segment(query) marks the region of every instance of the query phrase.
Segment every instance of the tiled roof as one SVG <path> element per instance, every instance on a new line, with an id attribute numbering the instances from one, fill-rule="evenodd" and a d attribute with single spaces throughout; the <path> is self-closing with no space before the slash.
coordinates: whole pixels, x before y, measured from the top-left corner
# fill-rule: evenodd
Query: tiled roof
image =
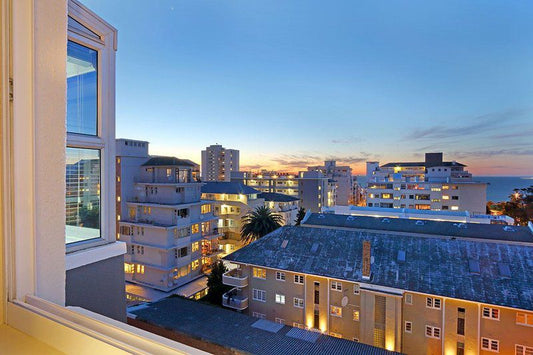
<path id="1" fill-rule="evenodd" d="M 392 231 L 372 231 L 343 229 L 326 227 L 303 227 L 285 226 L 225 257 L 226 260 L 302 273 L 310 274 L 363 283 L 382 286 L 490 304 L 533 310 L 533 245 L 523 245 L 500 242 L 459 238 L 443 238 L 413 234 L 399 234 Z M 362 279 L 362 249 L 363 241 L 370 241 L 373 261 L 371 268 L 371 279 L 366 281 Z M 470 265 L 479 265 L 479 273 L 470 273 Z M 508 268 L 509 273 L 506 277 L 504 271 Z"/>
<path id="2" fill-rule="evenodd" d="M 151 158 L 141 166 L 190 166 L 194 168 L 195 164 L 189 160 L 176 158 L 177 157 L 157 156 Z"/>
<path id="3" fill-rule="evenodd" d="M 322 334 L 312 333 L 318 337 L 314 342 L 296 338 L 291 333 L 295 328 L 284 326 L 276 332 L 269 331 L 252 326 L 257 323 L 258 319 L 240 313 L 199 302 L 175 297 L 150 304 L 146 307 L 131 312 L 140 320 L 210 343 L 218 344 L 239 353 L 263 355 L 294 354 L 334 354 L 375 355 L 398 354 L 383 349 L 343 339 L 336 338 Z"/>
<path id="4" fill-rule="evenodd" d="M 264 192 L 260 194 L 259 193 L 258 198 L 262 198 L 266 201 L 281 202 L 289 202 L 298 201 L 299 199 L 293 196 L 285 195 L 287 194 L 273 193 L 268 193 Z"/>
<path id="5" fill-rule="evenodd" d="M 202 193 L 227 194 L 243 194 L 247 195 L 252 194 L 259 194 L 259 191 L 241 183 L 237 182 L 206 182 L 201 188 Z"/>

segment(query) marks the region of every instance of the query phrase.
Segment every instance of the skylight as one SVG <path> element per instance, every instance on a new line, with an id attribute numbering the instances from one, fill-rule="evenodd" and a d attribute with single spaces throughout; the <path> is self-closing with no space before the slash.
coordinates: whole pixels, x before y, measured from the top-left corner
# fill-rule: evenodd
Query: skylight
<path id="1" fill-rule="evenodd" d="M 474 260 L 470 259 L 469 262 L 469 272 L 475 274 L 480 274 L 480 265 L 478 260 Z"/>

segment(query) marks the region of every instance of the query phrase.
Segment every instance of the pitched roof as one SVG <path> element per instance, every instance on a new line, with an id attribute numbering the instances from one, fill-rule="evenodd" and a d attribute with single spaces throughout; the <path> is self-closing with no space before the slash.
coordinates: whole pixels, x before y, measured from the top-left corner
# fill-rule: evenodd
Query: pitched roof
<path id="1" fill-rule="evenodd" d="M 298 201 L 299 199 L 293 196 L 291 196 L 284 194 L 277 193 L 263 192 L 258 195 L 258 198 L 264 198 L 266 202 L 267 201 L 280 202 L 289 202 Z"/>
<path id="2" fill-rule="evenodd" d="M 201 192 L 204 193 L 227 194 L 243 194 L 247 195 L 252 194 L 259 194 L 259 191 L 241 183 L 237 182 L 206 182 L 201 188 Z"/>
<path id="3" fill-rule="evenodd" d="M 461 223 L 444 221 L 426 220 L 386 217 L 352 216 L 333 214 L 320 214 L 314 213 L 309 215 L 301 224 L 312 226 L 320 226 L 339 227 L 366 230 L 375 230 L 391 232 L 401 232 L 417 234 L 422 234 L 452 237 L 459 237 L 477 239 L 497 240 L 510 242 L 529 243 L 533 243 L 533 233 L 528 227 L 518 226 L 511 226 L 495 224 Z"/>
<path id="4" fill-rule="evenodd" d="M 194 163 L 189 160 L 176 158 L 177 157 L 159 156 L 155 156 L 150 158 L 147 162 L 146 162 L 141 166 L 186 166 L 195 167 Z"/>
<path id="5" fill-rule="evenodd" d="M 392 162 L 383 165 L 380 167 L 423 167 L 427 164 L 424 162 Z M 435 164 L 432 166 L 452 166 L 467 167 L 464 164 L 453 161 L 449 162 L 443 162 L 436 165 Z"/>
<path id="6" fill-rule="evenodd" d="M 363 288 L 365 284 L 371 284 L 405 290 L 522 309 L 533 310 L 533 245 L 521 245 L 502 242 L 456 238 L 425 237 L 418 235 L 407 235 L 386 231 L 372 231 L 328 228 L 284 226 L 243 248 L 225 257 L 226 260 L 295 272 L 304 273 L 361 283 Z M 362 241 L 369 241 L 371 245 L 371 253 L 374 260 L 371 266 L 371 277 L 369 281 L 362 280 Z M 479 273 L 472 273 L 470 267 L 471 262 L 479 266 Z M 501 270 L 507 269 L 511 272 L 503 274 Z"/>

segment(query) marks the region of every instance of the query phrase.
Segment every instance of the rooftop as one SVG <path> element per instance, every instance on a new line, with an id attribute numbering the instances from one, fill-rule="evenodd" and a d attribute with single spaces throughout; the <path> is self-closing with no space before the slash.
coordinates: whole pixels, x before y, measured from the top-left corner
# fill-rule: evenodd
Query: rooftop
<path id="1" fill-rule="evenodd" d="M 395 354 L 389 351 L 367 345 L 286 326 L 272 322 L 255 318 L 226 309 L 199 302 L 173 297 L 151 304 L 146 307 L 131 312 L 140 320 L 184 334 L 204 342 L 212 343 L 241 352 L 261 355 L 280 354 L 323 354 L 327 353 L 346 354 L 368 354 L 372 355 Z M 304 340 L 300 337 L 296 338 L 294 333 L 306 333 L 308 340 Z"/>
<path id="2" fill-rule="evenodd" d="M 361 283 L 363 289 L 368 284 L 485 303 L 529 310 L 533 310 L 533 244 L 522 245 L 478 239 L 424 237 L 420 235 L 399 234 L 393 231 L 377 231 L 349 229 L 284 226 L 243 248 L 225 257 L 226 260 L 266 267 L 327 277 Z M 362 280 L 362 249 L 363 241 L 370 241 L 373 261 L 370 280 Z M 472 270 L 470 265 L 477 265 L 479 270 Z"/>
<path id="3" fill-rule="evenodd" d="M 180 159 L 175 157 L 161 156 L 154 156 L 147 161 L 141 166 L 184 166 L 193 167 L 197 165 L 189 160 L 185 159 Z"/>
<path id="4" fill-rule="evenodd" d="M 224 194 L 243 194 L 247 195 L 254 194 L 259 194 L 260 191 L 238 182 L 206 182 L 201 188 L 201 193 Z"/>
<path id="5" fill-rule="evenodd" d="M 299 199 L 295 197 L 284 194 L 276 193 L 267 193 L 263 192 L 258 195 L 258 198 L 262 198 L 266 201 L 281 202 L 289 202 L 298 201 Z"/>
<path id="6" fill-rule="evenodd" d="M 426 162 L 392 162 L 383 165 L 380 167 L 424 167 L 426 166 Z M 438 166 L 452 166 L 465 167 L 467 166 L 463 164 L 458 162 L 453 161 L 449 161 L 447 162 L 443 162 L 438 164 Z"/>

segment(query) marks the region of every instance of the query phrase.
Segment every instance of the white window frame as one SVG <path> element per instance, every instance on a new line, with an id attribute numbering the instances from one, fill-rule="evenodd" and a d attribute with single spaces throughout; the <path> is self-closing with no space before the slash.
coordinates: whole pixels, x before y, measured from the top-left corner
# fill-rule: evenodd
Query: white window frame
<path id="1" fill-rule="evenodd" d="M 519 344 L 515 344 L 515 355 L 527 355 L 527 353 L 525 352 L 532 353 L 533 353 L 533 346 L 527 346 Z"/>
<path id="2" fill-rule="evenodd" d="M 442 299 L 434 297 L 426 297 L 426 308 L 441 310 L 442 304 Z M 437 305 L 438 303 L 438 307 Z"/>
<path id="3" fill-rule="evenodd" d="M 276 323 L 280 324 L 285 325 L 285 319 L 279 318 L 276 317 L 275 319 L 275 323 Z"/>
<path id="4" fill-rule="evenodd" d="M 266 290 L 256 289 L 254 287 L 252 294 L 253 297 L 252 298 L 253 300 L 262 302 L 266 302 Z M 257 294 L 257 298 L 256 296 Z M 260 296 L 261 295 L 263 296 Z"/>
<path id="5" fill-rule="evenodd" d="M 410 321 L 405 321 L 404 327 L 404 331 L 407 333 L 412 333 L 412 322 Z"/>
<path id="6" fill-rule="evenodd" d="M 501 313 L 499 308 L 484 306 L 483 305 L 481 315 L 482 313 L 482 318 L 487 319 L 500 321 L 500 314 Z M 485 316 L 485 313 L 486 309 L 489 313 L 489 316 Z M 497 317 L 494 317 L 494 313 L 497 313 Z"/>
<path id="7" fill-rule="evenodd" d="M 276 293 L 275 296 L 275 303 L 278 304 L 284 305 L 286 300 L 285 295 Z"/>
<path id="8" fill-rule="evenodd" d="M 297 284 L 303 285 L 304 283 L 304 275 L 297 274 L 295 275 L 294 276 L 294 283 Z M 300 281 L 301 279 L 301 283 Z"/>
<path id="9" fill-rule="evenodd" d="M 304 308 L 304 299 L 296 297 L 294 297 L 293 300 L 293 306 L 296 308 Z"/>
<path id="10" fill-rule="evenodd" d="M 276 271 L 276 280 L 285 282 L 286 276 L 286 274 L 284 272 Z"/>
<path id="11" fill-rule="evenodd" d="M 356 295 L 360 295 L 360 285 L 358 284 L 354 284 L 354 294 Z"/>
<path id="12" fill-rule="evenodd" d="M 530 327 L 533 327 L 533 324 L 528 324 L 528 319 L 533 319 L 533 313 L 521 312 L 516 312 L 515 319 L 516 324 L 518 325 Z M 518 319 L 518 314 L 523 314 L 525 319 L 525 323 L 518 322 L 517 317 Z"/>
<path id="13" fill-rule="evenodd" d="M 342 292 L 342 282 L 336 281 L 331 281 L 330 289 L 335 291 Z"/>
<path id="14" fill-rule="evenodd" d="M 258 312 L 252 312 L 252 316 L 255 318 L 264 319 L 266 319 L 266 314 L 265 314 Z"/>
<path id="15" fill-rule="evenodd" d="M 408 305 L 412 305 L 413 303 L 413 295 L 409 293 L 405 293 L 404 296 L 404 303 Z"/>
<path id="16" fill-rule="evenodd" d="M 498 353 L 499 353 L 499 340 L 489 338 L 485 337 L 481 337 L 481 342 L 480 346 L 482 350 Z M 495 343 L 496 345 L 497 350 L 492 349 L 492 347 Z M 485 348 L 484 344 L 484 340 L 485 342 L 486 340 L 488 345 Z"/>
<path id="17" fill-rule="evenodd" d="M 441 339 L 441 328 L 429 325 L 426 325 L 425 328 L 425 336 L 429 338 L 440 339 Z M 428 335 L 428 330 L 430 330 L 431 335 Z M 434 334 L 437 333 L 437 335 Z"/>

